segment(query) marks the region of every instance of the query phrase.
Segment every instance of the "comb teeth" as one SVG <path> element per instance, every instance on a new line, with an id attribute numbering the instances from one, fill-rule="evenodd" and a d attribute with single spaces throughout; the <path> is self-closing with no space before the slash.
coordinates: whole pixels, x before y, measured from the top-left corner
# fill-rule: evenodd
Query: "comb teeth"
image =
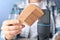
<path id="1" fill-rule="evenodd" d="M 38 7 L 33 4 L 31 4 L 27 6 L 22 12 L 19 16 L 18 19 L 24 23 L 28 24 L 30 26 L 40 17 L 44 14 L 42 10 Z"/>

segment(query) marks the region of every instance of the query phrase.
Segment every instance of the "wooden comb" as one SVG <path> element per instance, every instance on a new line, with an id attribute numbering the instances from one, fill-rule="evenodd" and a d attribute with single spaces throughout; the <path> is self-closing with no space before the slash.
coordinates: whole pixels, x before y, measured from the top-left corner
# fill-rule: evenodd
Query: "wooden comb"
<path id="1" fill-rule="evenodd" d="M 42 9 L 37 6 L 33 4 L 31 4 L 27 6 L 21 13 L 18 17 L 19 21 L 21 21 L 21 22 L 30 26 L 39 18 L 42 17 L 43 13 L 44 14 L 42 10 L 40 10 Z"/>

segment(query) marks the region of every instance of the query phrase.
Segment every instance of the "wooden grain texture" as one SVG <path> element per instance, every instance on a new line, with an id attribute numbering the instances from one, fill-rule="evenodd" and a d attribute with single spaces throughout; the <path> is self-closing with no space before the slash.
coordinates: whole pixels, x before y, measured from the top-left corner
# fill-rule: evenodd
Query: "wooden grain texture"
<path id="1" fill-rule="evenodd" d="M 19 16 L 18 19 L 24 23 L 28 24 L 30 26 L 39 18 L 44 14 L 42 10 L 40 8 L 33 4 L 31 4 L 27 6 L 22 12 Z"/>

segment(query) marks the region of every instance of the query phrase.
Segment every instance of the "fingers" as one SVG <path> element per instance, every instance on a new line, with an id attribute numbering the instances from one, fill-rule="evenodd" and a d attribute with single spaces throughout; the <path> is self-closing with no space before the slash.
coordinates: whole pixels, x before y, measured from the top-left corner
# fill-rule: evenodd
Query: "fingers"
<path id="1" fill-rule="evenodd" d="M 26 25 L 19 25 L 19 21 L 17 20 L 6 20 L 8 21 L 4 21 L 2 27 L 3 28 L 1 28 L 4 33 L 6 38 L 9 39 L 10 39 L 16 35 L 20 33 L 21 33 L 22 28 L 26 27 L 24 26 Z"/>
<path id="2" fill-rule="evenodd" d="M 4 34 L 6 38 L 7 39 L 11 39 L 16 35 L 21 33 L 21 29 L 14 30 L 12 29 L 8 29 L 10 30 L 3 29 Z M 8 25 L 8 27 L 9 27 L 9 26 Z"/>
<path id="3" fill-rule="evenodd" d="M 4 31 L 5 37 L 8 39 L 13 39 L 16 35 L 21 33 L 20 30 L 17 30 L 13 31 Z"/>
<path id="4" fill-rule="evenodd" d="M 16 30 L 20 28 L 24 28 L 26 26 L 24 25 L 20 25 L 19 21 L 17 20 L 6 20 L 8 21 L 4 21 L 2 26 L 4 27 L 2 29 L 8 30 L 9 29 L 14 29 L 12 30 L 16 29 Z M 10 27 L 7 27 L 8 26 Z M 19 26 L 19 27 L 18 28 L 18 26 Z"/>
<path id="5" fill-rule="evenodd" d="M 17 30 L 21 28 L 17 26 L 16 26 L 6 26 L 1 28 L 3 29 L 2 30 L 8 31 Z"/>
<path id="6" fill-rule="evenodd" d="M 22 31 L 20 30 L 14 30 L 12 31 L 4 31 L 4 34 L 7 35 L 13 35 L 13 36 L 18 34 Z"/>
<path id="7" fill-rule="evenodd" d="M 9 31 L 16 30 L 20 30 L 18 29 L 22 30 L 22 28 L 26 27 L 24 25 L 20 26 L 16 25 L 14 26 L 5 26 L 1 28 L 2 30 Z"/>
<path id="8" fill-rule="evenodd" d="M 19 24 L 19 21 L 17 20 L 8 20 L 3 22 L 3 26 L 10 26 L 10 24 L 17 25 L 15 24 Z"/>
<path id="9" fill-rule="evenodd" d="M 5 38 L 8 40 L 14 39 L 12 38 L 15 36 L 12 35 L 5 35 Z"/>

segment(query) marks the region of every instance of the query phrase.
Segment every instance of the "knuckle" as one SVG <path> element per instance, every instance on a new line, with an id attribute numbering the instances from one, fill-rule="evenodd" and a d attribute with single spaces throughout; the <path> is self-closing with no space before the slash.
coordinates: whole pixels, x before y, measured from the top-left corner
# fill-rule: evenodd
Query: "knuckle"
<path id="1" fill-rule="evenodd" d="M 19 26 L 15 26 L 11 29 L 16 30 L 20 29 L 19 28 Z"/>
<path id="2" fill-rule="evenodd" d="M 14 35 L 18 32 L 14 31 L 11 31 L 10 34 L 12 35 Z"/>
<path id="3" fill-rule="evenodd" d="M 3 20 L 3 24 L 7 23 L 9 20 L 5 20 L 4 22 Z"/>

